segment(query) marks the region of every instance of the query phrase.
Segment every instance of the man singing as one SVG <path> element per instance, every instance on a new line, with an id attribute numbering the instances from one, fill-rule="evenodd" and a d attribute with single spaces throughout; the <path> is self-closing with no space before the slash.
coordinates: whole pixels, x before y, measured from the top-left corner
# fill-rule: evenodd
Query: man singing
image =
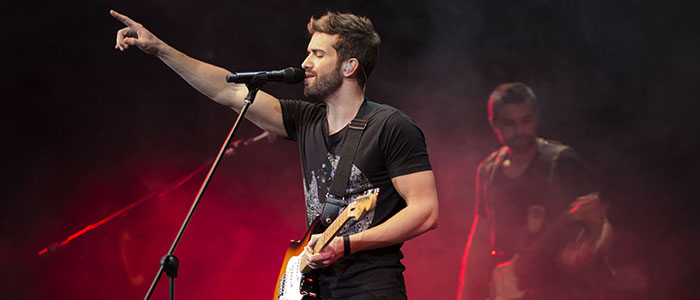
<path id="1" fill-rule="evenodd" d="M 330 299 L 406 299 L 401 248 L 403 242 L 437 227 L 438 203 L 434 177 L 430 164 L 423 134 L 410 117 L 392 107 L 375 103 L 366 99 L 364 86 L 376 63 L 380 38 L 369 19 L 348 14 L 330 12 L 320 18 L 312 18 L 306 27 L 311 36 L 307 50 L 308 54 L 300 66 L 305 70 L 304 95 L 319 102 L 313 103 L 291 100 L 281 100 L 261 91 L 245 116 L 260 128 L 299 143 L 301 156 L 308 225 L 313 217 L 322 211 L 349 130 L 348 125 L 363 108 L 368 112 L 366 126 L 359 142 L 346 188 L 346 195 L 350 196 L 372 188 L 380 189 L 375 209 L 353 225 L 346 228 L 318 254 L 307 249 L 303 257 L 313 269 L 320 269 L 320 297 Z M 214 101 L 238 111 L 243 107 L 248 88 L 241 84 L 227 84 L 224 80 L 229 71 L 192 58 L 164 43 L 140 24 L 114 11 L 110 14 L 127 26 L 117 32 L 115 48 L 122 51 L 134 46 L 149 54 L 156 56 L 196 89 Z M 308 245 L 313 246 L 318 236 L 314 235 Z"/>

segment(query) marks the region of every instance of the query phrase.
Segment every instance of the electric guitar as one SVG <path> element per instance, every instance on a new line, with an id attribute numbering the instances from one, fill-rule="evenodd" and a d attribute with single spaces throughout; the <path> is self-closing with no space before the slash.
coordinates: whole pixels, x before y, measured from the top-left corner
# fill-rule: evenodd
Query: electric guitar
<path id="1" fill-rule="evenodd" d="M 317 216 L 314 220 L 304 236 L 302 240 L 292 241 L 285 255 L 275 289 L 273 299 L 276 300 L 295 300 L 320 299 L 315 277 L 310 274 L 312 270 L 303 259 L 304 248 L 308 243 L 314 230 L 320 222 L 320 216 Z M 318 239 L 313 249 L 313 253 L 317 253 L 324 249 L 348 222 L 354 222 L 361 219 L 370 210 L 374 209 L 379 190 L 375 188 L 355 197 L 351 198 L 348 205 L 325 230 Z"/>

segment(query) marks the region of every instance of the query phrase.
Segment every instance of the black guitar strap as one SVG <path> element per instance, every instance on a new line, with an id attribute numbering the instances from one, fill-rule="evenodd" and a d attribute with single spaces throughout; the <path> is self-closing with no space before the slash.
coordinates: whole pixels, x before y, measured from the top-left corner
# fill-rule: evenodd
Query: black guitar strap
<path id="1" fill-rule="evenodd" d="M 320 200 L 325 203 L 323 212 L 321 218 L 323 225 L 328 226 L 337 217 L 340 207 L 346 206 L 348 199 L 345 198 L 346 193 L 346 189 L 349 179 L 356 152 L 362 135 L 371 115 L 375 110 L 369 107 L 370 105 L 366 99 L 361 106 L 355 118 L 350 122 L 342 151 L 331 185 L 330 190 L 326 195 L 325 199 Z"/>

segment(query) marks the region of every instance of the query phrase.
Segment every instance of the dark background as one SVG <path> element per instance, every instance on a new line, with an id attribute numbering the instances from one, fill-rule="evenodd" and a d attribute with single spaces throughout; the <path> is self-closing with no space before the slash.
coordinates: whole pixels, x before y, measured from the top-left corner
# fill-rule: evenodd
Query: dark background
<path id="1" fill-rule="evenodd" d="M 37 252 L 195 170 L 214 156 L 236 114 L 202 97 L 157 59 L 132 48 L 124 54 L 113 49 L 116 31 L 123 26 L 107 13 L 112 8 L 136 19 L 169 44 L 190 55 L 234 71 L 266 70 L 299 65 L 305 56 L 308 18 L 334 9 L 371 17 L 383 40 L 379 63 L 370 79 L 366 95 L 374 100 L 392 105 L 412 115 L 425 134 L 438 183 L 441 211 L 439 228 L 404 245 L 408 291 L 410 299 L 454 299 L 462 255 L 472 217 L 474 172 L 478 161 L 499 146 L 486 119 L 486 100 L 491 90 L 503 81 L 521 81 L 531 86 L 541 99 L 540 135 L 572 145 L 598 169 L 603 198 L 610 203 L 609 216 L 619 235 L 609 258 L 619 274 L 607 292 L 609 299 L 688 299 L 696 295 L 698 274 L 697 205 L 698 133 L 696 129 L 698 102 L 698 19 L 692 7 L 669 2 L 605 1 L 408 1 L 149 1 L 3 2 L 0 50 L 3 154 L 4 160 L 0 214 L 0 297 L 6 299 L 138 299 L 144 295 L 192 200 L 203 174 L 170 193 L 147 202 L 41 257 Z M 298 150 L 295 144 L 279 139 L 248 145 L 223 162 L 176 252 L 182 262 L 175 292 L 182 299 L 269 299 L 288 240 L 301 237 L 305 229 Z M 300 86 L 267 85 L 266 90 L 282 98 L 302 98 Z M 237 137 L 248 138 L 261 132 L 246 121 Z M 168 283 L 163 279 L 153 299 L 165 299 Z"/>

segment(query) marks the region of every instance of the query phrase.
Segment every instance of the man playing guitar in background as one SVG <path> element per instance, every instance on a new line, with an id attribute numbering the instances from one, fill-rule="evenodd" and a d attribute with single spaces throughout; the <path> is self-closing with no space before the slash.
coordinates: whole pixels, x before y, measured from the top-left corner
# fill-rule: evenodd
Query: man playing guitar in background
<path id="1" fill-rule="evenodd" d="M 490 125 L 503 146 L 482 161 L 477 170 L 476 195 L 476 211 L 463 259 L 457 300 L 495 299 L 502 300 L 519 299 L 538 300 L 561 299 L 597 299 L 602 291 L 602 287 L 610 279 L 611 271 L 605 258 L 605 253 L 612 239 L 612 229 L 604 213 L 591 170 L 584 160 L 571 147 L 536 137 L 539 118 L 535 95 L 529 87 L 521 83 L 505 83 L 497 87 L 491 94 L 488 105 Z"/>

